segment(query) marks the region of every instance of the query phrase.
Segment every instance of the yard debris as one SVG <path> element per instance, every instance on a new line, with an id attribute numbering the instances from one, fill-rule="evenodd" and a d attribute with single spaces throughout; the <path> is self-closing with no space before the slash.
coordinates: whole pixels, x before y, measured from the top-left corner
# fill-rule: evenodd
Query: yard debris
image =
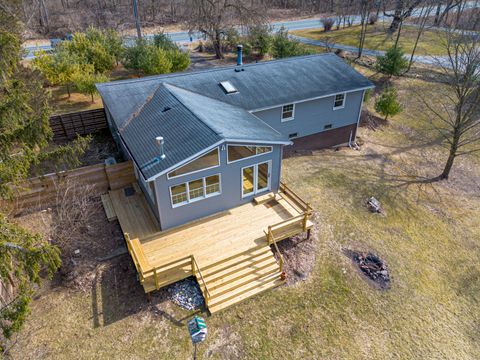
<path id="1" fill-rule="evenodd" d="M 370 252 L 359 252 L 345 249 L 344 253 L 354 261 L 362 272 L 366 276 L 382 289 L 388 289 L 390 286 L 390 277 L 388 269 L 385 263 L 376 255 Z"/>
<path id="2" fill-rule="evenodd" d="M 386 215 L 384 210 L 381 206 L 380 202 L 374 197 L 372 195 L 367 201 L 367 206 L 370 211 L 374 213 L 383 214 L 381 215 Z"/>
<path id="3" fill-rule="evenodd" d="M 172 301 L 179 306 L 187 310 L 193 310 L 200 309 L 204 304 L 204 299 L 200 288 L 196 280 L 192 277 L 179 281 L 175 283 L 168 287 L 168 292 L 170 296 Z"/>

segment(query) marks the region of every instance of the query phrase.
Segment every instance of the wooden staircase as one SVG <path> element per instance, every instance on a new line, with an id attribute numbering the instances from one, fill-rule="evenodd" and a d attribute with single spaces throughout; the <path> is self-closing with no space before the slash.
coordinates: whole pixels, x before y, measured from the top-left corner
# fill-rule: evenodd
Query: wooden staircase
<path id="1" fill-rule="evenodd" d="M 208 309 L 212 314 L 266 290 L 282 284 L 280 267 L 273 255 L 270 246 L 265 244 L 248 250 L 233 257 L 224 259 L 214 264 L 202 268 L 198 271 L 195 274 L 202 290 Z"/>

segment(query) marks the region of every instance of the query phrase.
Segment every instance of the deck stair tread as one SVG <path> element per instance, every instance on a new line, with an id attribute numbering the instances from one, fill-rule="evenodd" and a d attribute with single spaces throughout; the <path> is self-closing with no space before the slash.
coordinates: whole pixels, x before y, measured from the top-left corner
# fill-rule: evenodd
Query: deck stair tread
<path id="1" fill-rule="evenodd" d="M 244 253 L 236 257 L 230 259 L 226 261 L 222 261 L 215 264 L 211 264 L 210 266 L 201 268 L 202 274 L 206 277 L 216 277 L 226 275 L 232 271 L 237 271 L 241 269 L 246 266 L 253 265 L 266 259 L 272 258 L 271 248 L 264 246 L 261 251 L 257 251 L 253 253 Z"/>
<path id="2" fill-rule="evenodd" d="M 279 265 L 275 263 L 268 266 L 264 268 L 237 278 L 233 280 L 229 280 L 218 284 L 213 288 L 209 287 L 209 290 L 212 300 L 220 296 L 233 291 L 236 289 L 249 284 L 259 279 L 260 278 L 264 278 L 269 275 L 276 273 L 278 276 L 280 273 Z"/>
<path id="3" fill-rule="evenodd" d="M 255 204 L 259 205 L 268 202 L 268 201 L 276 199 L 276 197 L 275 193 L 271 192 L 260 196 L 255 197 L 254 200 Z"/>
<path id="4" fill-rule="evenodd" d="M 205 280 L 209 284 L 209 289 L 212 288 L 212 289 L 235 279 L 246 276 L 252 273 L 263 274 L 262 270 L 270 266 L 274 265 L 278 267 L 278 265 L 274 257 L 270 253 L 270 256 L 263 256 L 259 259 L 250 260 L 237 265 L 233 268 L 227 268 L 223 271 L 210 275 L 203 275 Z"/>
<path id="5" fill-rule="evenodd" d="M 106 194 L 102 194 L 101 197 L 102 204 L 107 218 L 109 222 L 111 222 L 117 220 L 117 215 L 114 209 L 110 195 L 108 193 Z"/>
<path id="6" fill-rule="evenodd" d="M 228 258 L 204 267 L 200 264 L 200 273 L 196 273 L 197 280 L 204 295 L 208 300 L 208 307 L 211 313 L 223 309 L 258 293 L 278 285 L 282 283 L 281 278 L 280 268 L 269 246 L 266 244 L 245 251 L 237 256 Z"/>
<path id="7" fill-rule="evenodd" d="M 233 291 L 213 299 L 209 304 L 209 311 L 212 313 L 222 310 L 228 307 L 238 303 L 262 292 L 280 285 L 284 283 L 281 279 L 279 273 L 275 273 L 266 277 L 259 279 L 241 287 L 236 289 Z"/>

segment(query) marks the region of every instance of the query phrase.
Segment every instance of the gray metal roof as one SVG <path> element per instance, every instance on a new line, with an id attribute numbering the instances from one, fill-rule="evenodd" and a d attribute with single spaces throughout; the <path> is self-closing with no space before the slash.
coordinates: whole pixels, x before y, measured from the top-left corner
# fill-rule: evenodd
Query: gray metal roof
<path id="1" fill-rule="evenodd" d="M 237 66 L 225 67 L 196 72 L 171 74 L 97 84 L 98 89 L 120 132 L 122 138 L 141 170 L 145 178 L 161 173 L 201 152 L 221 140 L 284 143 L 288 143 L 287 139 L 260 119 L 249 113 L 251 111 L 347 91 L 373 87 L 371 82 L 335 55 L 327 54 L 304 56 Z M 156 136 L 164 136 L 166 159 L 152 162 L 159 154 L 154 140 Z M 228 95 L 219 83 L 224 81 L 228 81 L 239 91 Z M 167 106 L 171 110 L 163 111 Z"/>
<path id="2" fill-rule="evenodd" d="M 119 132 L 145 179 L 149 178 L 201 152 L 222 140 L 218 134 L 201 121 L 168 91 L 165 85 L 161 84 L 137 114 L 120 128 Z M 159 160 L 160 153 L 155 141 L 156 136 L 161 136 L 165 139 L 164 147 L 165 159 Z"/>
<path id="3" fill-rule="evenodd" d="M 176 86 L 165 83 L 165 87 L 198 118 L 224 139 L 230 141 L 266 142 L 289 143 L 288 138 L 272 128 L 260 119 L 242 108 L 235 106 L 180 88 Z"/>

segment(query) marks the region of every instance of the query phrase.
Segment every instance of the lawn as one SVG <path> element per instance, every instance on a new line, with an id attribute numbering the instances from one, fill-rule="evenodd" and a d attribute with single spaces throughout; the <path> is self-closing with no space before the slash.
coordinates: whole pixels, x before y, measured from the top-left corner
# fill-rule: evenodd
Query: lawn
<path id="1" fill-rule="evenodd" d="M 327 40 L 332 43 L 354 46 L 358 46 L 360 30 L 360 26 L 351 26 L 353 27 L 337 30 L 333 30 L 329 32 L 324 32 L 323 29 L 312 29 L 292 31 L 291 33 L 298 36 L 319 40 Z M 385 27 L 381 24 L 367 27 L 367 31 L 364 48 L 374 50 L 386 50 L 393 45 L 396 39 L 396 33 L 392 36 L 388 35 Z M 441 32 L 430 30 L 426 30 L 421 37 L 416 53 L 418 55 L 441 55 L 446 53 L 443 43 Z M 408 26 L 403 26 L 399 44 L 406 53 L 411 53 L 415 42 L 418 30 L 414 27 Z"/>
<path id="2" fill-rule="evenodd" d="M 395 79 L 405 112 L 375 130 L 364 128 L 360 129 L 361 150 L 326 150 L 284 160 L 283 179 L 312 204 L 317 212 L 317 261 L 310 278 L 293 286 L 278 288 L 207 318 L 209 333 L 206 343 L 199 346 L 198 359 L 480 359 L 480 196 L 480 157 L 458 158 L 451 181 L 434 184 L 417 182 L 421 176 L 437 176 L 447 155 L 439 145 L 437 136 L 425 122 L 425 112 L 416 96 L 411 95 L 417 91 L 433 97 L 439 84 L 418 79 Z M 160 290 L 149 305 L 145 300 L 128 257 L 123 262 L 99 263 L 90 279 L 91 287 L 84 291 L 69 289 L 54 283 L 43 290 L 33 303 L 31 315 L 10 352 L 12 359 L 92 359 L 184 359 L 191 358 L 192 346 L 187 336 L 185 321 L 193 314 L 175 307 Z M 391 289 L 382 291 L 369 284 L 343 253 L 344 249 L 373 251 L 386 261 L 392 277 Z M 371 196 L 378 197 L 386 211 L 387 217 L 371 214 L 365 208 L 365 200 Z M 367 106 L 372 108 L 373 98 Z"/>

